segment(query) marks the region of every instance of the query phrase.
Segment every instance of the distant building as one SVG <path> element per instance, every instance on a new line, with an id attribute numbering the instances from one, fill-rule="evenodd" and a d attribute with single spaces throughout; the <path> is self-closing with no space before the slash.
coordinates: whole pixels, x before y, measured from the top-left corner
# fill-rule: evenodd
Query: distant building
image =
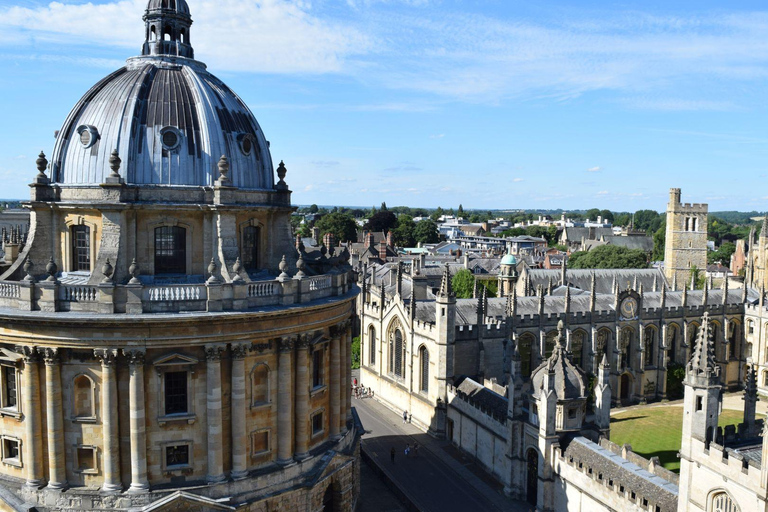
<path id="1" fill-rule="evenodd" d="M 708 206 L 704 204 L 681 204 L 681 190 L 677 188 L 671 188 L 666 218 L 665 259 L 665 271 L 668 282 L 675 279 L 682 284 L 691 280 L 691 268 L 705 269 L 707 265 L 707 232 Z"/>

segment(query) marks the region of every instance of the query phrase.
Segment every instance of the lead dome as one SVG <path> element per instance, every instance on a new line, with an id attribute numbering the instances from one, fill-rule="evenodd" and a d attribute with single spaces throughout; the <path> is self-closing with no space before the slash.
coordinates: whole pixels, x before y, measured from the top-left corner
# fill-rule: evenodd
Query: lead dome
<path id="1" fill-rule="evenodd" d="M 144 15 L 145 37 L 141 56 L 128 59 L 126 65 L 100 81 L 75 105 L 58 133 L 51 160 L 51 181 L 62 186 L 99 186 L 110 174 L 109 156 L 116 148 L 123 162 L 122 176 L 127 184 L 143 185 L 212 187 L 218 176 L 217 161 L 225 154 L 230 162 L 230 179 L 233 186 L 245 189 L 272 189 L 274 185 L 273 166 L 268 143 L 257 121 L 245 103 L 220 80 L 208 72 L 204 64 L 195 60 L 190 38 L 192 21 L 187 3 L 183 0 L 150 0 Z"/>

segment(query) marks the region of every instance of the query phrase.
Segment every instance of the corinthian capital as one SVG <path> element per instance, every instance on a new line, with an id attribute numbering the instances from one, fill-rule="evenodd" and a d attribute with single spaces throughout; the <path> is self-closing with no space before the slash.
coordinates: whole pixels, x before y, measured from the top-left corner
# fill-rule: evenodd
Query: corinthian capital
<path id="1" fill-rule="evenodd" d="M 94 349 L 94 355 L 101 360 L 102 366 L 113 366 L 116 362 L 118 354 L 118 349 L 109 349 L 103 348 L 101 349 Z"/>
<path id="2" fill-rule="evenodd" d="M 57 347 L 46 347 L 37 349 L 42 352 L 42 354 L 45 364 L 49 366 L 59 364 L 61 360 L 60 355 L 60 349 Z"/>
<path id="3" fill-rule="evenodd" d="M 226 345 L 216 344 L 214 345 L 205 345 L 205 349 L 206 359 L 209 361 L 219 361 L 223 352 L 226 347 Z"/>
<path id="4" fill-rule="evenodd" d="M 142 348 L 129 348 L 127 349 L 123 349 L 123 355 L 128 358 L 129 365 L 134 366 L 140 365 L 144 365 L 145 361 L 146 349 Z"/>

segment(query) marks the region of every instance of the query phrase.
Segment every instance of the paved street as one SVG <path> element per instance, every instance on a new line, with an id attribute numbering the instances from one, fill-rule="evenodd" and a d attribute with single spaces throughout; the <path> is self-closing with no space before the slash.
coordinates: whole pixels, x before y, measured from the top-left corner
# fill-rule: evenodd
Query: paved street
<path id="1" fill-rule="evenodd" d="M 396 484 L 420 510 L 425 512 L 470 511 L 515 511 L 526 512 L 531 508 L 520 502 L 512 501 L 505 497 L 490 479 L 484 479 L 472 472 L 468 467 L 449 455 L 445 448 L 449 443 L 433 439 L 409 424 L 403 424 L 400 417 L 372 399 L 352 400 L 366 431 L 363 437 L 363 447 L 375 462 Z M 405 457 L 404 448 L 408 442 L 412 447 L 416 441 L 420 446 L 418 457 Z M 390 451 L 393 446 L 396 450 L 395 464 L 390 461 Z M 370 496 L 361 495 L 361 503 L 369 504 Z"/>

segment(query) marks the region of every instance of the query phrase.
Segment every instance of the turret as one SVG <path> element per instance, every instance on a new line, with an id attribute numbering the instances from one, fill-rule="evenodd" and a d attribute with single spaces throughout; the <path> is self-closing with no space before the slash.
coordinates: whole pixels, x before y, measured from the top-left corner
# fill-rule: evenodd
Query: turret
<path id="1" fill-rule="evenodd" d="M 143 19 L 145 23 L 145 42 L 142 48 L 142 56 L 174 56 L 194 59 L 194 51 L 190 43 L 190 29 L 192 21 L 189 9 L 185 0 L 149 0 Z"/>
<path id="2" fill-rule="evenodd" d="M 611 396 L 611 391 L 609 382 L 610 378 L 610 366 L 607 360 L 606 354 L 604 352 L 603 357 L 598 369 L 597 382 L 594 390 L 595 396 L 594 413 L 595 411 L 595 426 L 603 436 L 610 439 L 610 418 Z"/>
<path id="3" fill-rule="evenodd" d="M 755 365 L 750 365 L 747 369 L 745 386 L 743 399 L 744 403 L 743 422 L 747 430 L 748 434 L 756 434 L 755 422 L 756 416 L 756 407 L 758 398 L 757 375 Z"/>

